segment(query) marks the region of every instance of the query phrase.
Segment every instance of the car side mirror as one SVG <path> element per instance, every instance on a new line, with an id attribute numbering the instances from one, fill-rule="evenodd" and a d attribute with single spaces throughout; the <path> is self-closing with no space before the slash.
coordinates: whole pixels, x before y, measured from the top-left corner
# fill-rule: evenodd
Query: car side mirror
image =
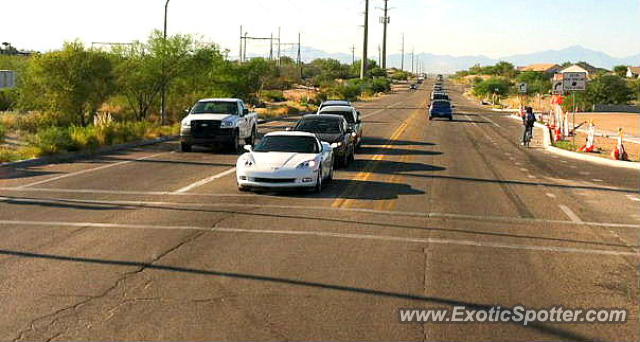
<path id="1" fill-rule="evenodd" d="M 323 152 L 327 152 L 332 151 L 332 148 L 330 144 L 326 142 L 322 142 L 321 144 L 322 146 L 322 150 Z"/>
<path id="2" fill-rule="evenodd" d="M 185 108 L 184 110 L 184 114 L 188 115 L 190 113 L 191 109 L 192 108 Z"/>
<path id="3" fill-rule="evenodd" d="M 346 130 L 346 133 L 353 133 L 353 129 L 350 127 L 349 126 Z"/>
<path id="4" fill-rule="evenodd" d="M 250 152 L 252 152 L 253 149 L 251 145 L 244 145 L 243 147 L 245 151 Z"/>
<path id="5" fill-rule="evenodd" d="M 245 108 L 244 108 L 242 112 L 242 114 L 243 116 L 249 114 L 249 109 Z"/>

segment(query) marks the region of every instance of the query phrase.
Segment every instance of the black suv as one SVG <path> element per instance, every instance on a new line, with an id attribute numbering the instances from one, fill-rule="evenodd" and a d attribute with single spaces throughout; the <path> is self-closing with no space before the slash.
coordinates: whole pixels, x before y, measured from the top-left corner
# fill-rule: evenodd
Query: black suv
<path id="1" fill-rule="evenodd" d="M 353 135 L 353 131 L 349 126 L 345 118 L 341 115 L 325 114 L 311 114 L 305 116 L 297 122 L 293 130 L 315 133 L 319 140 L 329 143 L 333 148 L 334 154 L 334 158 L 337 164 L 344 167 L 348 166 L 354 159 L 355 149 L 355 139 Z"/>

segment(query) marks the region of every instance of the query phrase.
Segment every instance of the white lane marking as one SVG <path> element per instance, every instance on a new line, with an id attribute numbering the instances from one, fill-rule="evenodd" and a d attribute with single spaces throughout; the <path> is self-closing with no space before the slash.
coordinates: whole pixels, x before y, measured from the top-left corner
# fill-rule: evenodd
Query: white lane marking
<path id="1" fill-rule="evenodd" d="M 148 195 L 167 196 L 181 196 L 185 197 L 189 196 L 202 197 L 254 197 L 258 195 L 246 194 L 216 194 L 184 193 L 180 193 L 161 191 L 129 191 L 113 190 L 91 189 L 75 189 L 53 188 L 12 188 L 0 188 L 0 190 L 5 191 L 30 192 L 66 193 L 79 194 L 101 194 L 124 195 L 140 195 L 144 196 Z M 295 200 L 301 200 L 305 198 L 299 198 Z"/>
<path id="2" fill-rule="evenodd" d="M 215 180 L 223 177 L 233 173 L 237 170 L 236 169 L 235 167 L 215 175 L 206 178 L 191 184 L 175 191 L 173 192 L 176 193 L 185 193 L 204 185 Z"/>
<path id="3" fill-rule="evenodd" d="M 581 175 L 582 175 L 586 176 L 590 174 L 590 172 L 582 171 L 578 173 Z"/>
<path id="4" fill-rule="evenodd" d="M 487 120 L 488 121 L 495 126 L 499 128 L 501 128 L 501 126 L 489 118 L 485 116 L 481 116 L 483 115 L 479 116 L 483 119 Z"/>
<path id="5" fill-rule="evenodd" d="M 583 222 L 571 209 L 564 205 L 559 205 L 560 209 L 574 222 L 577 223 L 581 223 Z"/>
<path id="6" fill-rule="evenodd" d="M 626 197 L 631 200 L 633 201 L 637 201 L 640 202 L 640 198 L 632 196 L 633 195 L 627 195 Z"/>
<path id="7" fill-rule="evenodd" d="M 519 224 L 524 223 L 561 224 L 574 225 L 578 224 L 586 226 L 640 229 L 640 224 L 635 224 L 604 222 L 578 222 L 564 220 L 499 216 L 486 216 L 431 212 L 429 213 L 419 212 L 391 211 L 355 208 L 339 208 L 316 206 L 274 205 L 251 203 L 201 203 L 183 202 L 149 201 L 91 200 L 60 198 L 34 199 L 26 198 L 0 197 L 0 201 L 19 203 L 55 203 L 61 201 L 75 203 L 82 203 L 141 206 L 166 206 L 170 209 L 176 207 L 190 208 L 194 207 L 199 208 L 205 207 L 212 208 L 246 208 L 300 210 L 312 210 L 342 212 L 353 212 L 389 216 L 428 218 L 441 218 L 477 221 L 502 222 Z M 168 193 L 150 193 L 153 194 L 208 197 L 239 197 L 256 196 L 248 194 L 200 194 L 192 193 L 178 194 L 166 192 Z M 236 213 L 240 216 L 244 213 Z"/>
<path id="8" fill-rule="evenodd" d="M 520 166 L 523 164 L 520 162 L 516 162 L 515 164 L 516 166 Z"/>
<path id="9" fill-rule="evenodd" d="M 569 163 L 567 161 L 563 160 L 561 160 L 561 163 Z"/>
<path id="10" fill-rule="evenodd" d="M 525 168 L 520 168 L 520 171 L 524 172 L 528 172 L 529 170 Z"/>
<path id="11" fill-rule="evenodd" d="M 604 180 L 600 179 L 592 179 L 593 182 L 604 182 Z"/>
<path id="12" fill-rule="evenodd" d="M 528 175 L 528 178 L 532 179 L 536 179 L 537 177 L 533 175 Z"/>
<path id="13" fill-rule="evenodd" d="M 117 166 L 119 166 L 139 161 L 145 160 L 169 153 L 168 152 L 164 152 L 149 156 L 140 158 L 113 163 L 111 163 L 97 167 L 78 171 L 65 174 L 58 176 L 35 182 L 24 185 L 18 186 L 18 188 L 25 188 L 37 185 L 39 185 L 55 181 L 66 178 L 101 170 Z"/>
<path id="14" fill-rule="evenodd" d="M 550 198 L 555 199 L 556 197 L 556 195 L 552 193 L 546 193 L 546 196 Z"/>
<path id="15" fill-rule="evenodd" d="M 417 238 L 383 235 L 354 234 L 317 231 L 285 230 L 265 230 L 222 227 L 182 226 L 118 224 L 87 222 L 62 222 L 18 221 L 0 220 L 0 225 L 37 226 L 54 227 L 72 227 L 93 228 L 167 230 L 186 230 L 207 231 L 215 233 L 240 233 L 274 235 L 308 236 L 363 240 L 374 240 L 390 242 L 468 246 L 483 248 L 503 249 L 544 252 L 587 254 L 622 256 L 638 256 L 637 252 L 620 251 L 599 249 L 587 249 L 533 245 L 513 244 L 468 240 L 429 238 Z"/>

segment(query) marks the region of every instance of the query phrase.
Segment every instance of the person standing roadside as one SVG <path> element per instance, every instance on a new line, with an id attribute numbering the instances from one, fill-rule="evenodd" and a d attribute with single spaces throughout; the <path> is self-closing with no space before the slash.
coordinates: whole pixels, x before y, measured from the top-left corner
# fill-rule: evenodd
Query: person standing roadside
<path id="1" fill-rule="evenodd" d="M 524 128 L 522 143 L 523 146 L 527 146 L 532 138 L 533 136 L 533 128 L 536 121 L 537 121 L 532 107 L 526 107 L 526 114 L 523 118 L 523 122 Z"/>

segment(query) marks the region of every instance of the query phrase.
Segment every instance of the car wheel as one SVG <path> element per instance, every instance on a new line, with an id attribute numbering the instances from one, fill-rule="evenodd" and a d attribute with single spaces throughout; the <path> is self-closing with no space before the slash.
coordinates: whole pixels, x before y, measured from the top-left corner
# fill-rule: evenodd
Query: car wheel
<path id="1" fill-rule="evenodd" d="M 191 152 L 192 150 L 192 146 L 190 144 L 182 143 L 181 142 L 180 147 L 181 152 Z"/>
<path id="2" fill-rule="evenodd" d="M 327 178 L 328 181 L 332 181 L 334 177 L 334 170 L 333 163 L 331 163 L 331 166 L 329 174 Z"/>
<path id="3" fill-rule="evenodd" d="M 355 157 L 355 150 L 354 151 L 353 149 L 349 155 L 348 163 L 351 164 L 353 161 L 354 163 Z"/>
<path id="4" fill-rule="evenodd" d="M 318 177 L 314 191 L 315 193 L 319 193 L 322 191 L 323 187 L 323 182 L 322 169 L 320 168 L 318 172 Z"/>
<path id="5" fill-rule="evenodd" d="M 433 117 L 431 116 L 429 116 L 428 120 L 429 118 L 429 121 L 433 120 Z"/>
<path id="6" fill-rule="evenodd" d="M 249 188 L 242 186 L 238 184 L 238 190 L 241 192 L 248 192 L 249 190 Z"/>
<path id="7" fill-rule="evenodd" d="M 449 116 L 449 121 L 453 121 L 453 117 L 451 116 Z"/>
<path id="8" fill-rule="evenodd" d="M 347 151 L 343 156 L 341 163 L 341 166 L 345 168 L 349 166 L 350 163 L 349 162 L 350 159 L 349 154 Z"/>

